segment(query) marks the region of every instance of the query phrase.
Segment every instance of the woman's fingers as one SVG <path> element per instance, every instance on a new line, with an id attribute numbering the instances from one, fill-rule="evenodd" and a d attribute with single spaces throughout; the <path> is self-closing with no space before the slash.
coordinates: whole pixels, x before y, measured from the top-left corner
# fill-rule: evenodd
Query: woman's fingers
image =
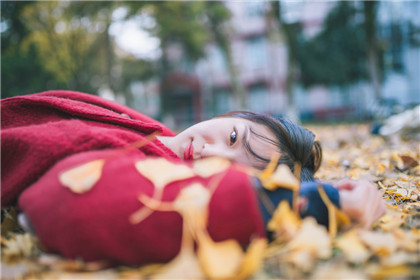
<path id="1" fill-rule="evenodd" d="M 382 198 L 382 194 L 380 192 L 374 184 L 370 184 L 372 185 L 372 200 L 376 202 L 373 210 L 372 217 L 370 224 L 371 225 L 386 213 L 386 208 L 384 202 Z"/>
<path id="2" fill-rule="evenodd" d="M 373 223 L 385 213 L 386 209 L 380 193 L 375 185 L 367 181 L 351 181 L 347 180 L 339 183 L 335 186 L 339 189 L 340 197 L 340 202 L 342 210 L 356 223 L 358 223 L 365 228 L 371 227 Z"/>
<path id="3" fill-rule="evenodd" d="M 376 219 L 375 219 L 377 215 L 377 208 L 380 202 L 377 198 L 375 194 L 376 194 L 376 190 L 372 188 L 370 184 L 368 185 L 365 184 L 363 187 L 365 187 L 366 191 L 365 202 L 366 200 L 366 207 L 364 215 L 364 219 L 361 225 L 365 228 L 369 228 L 373 223 Z"/>
<path id="4" fill-rule="evenodd" d="M 355 181 L 348 179 L 344 179 L 337 183 L 335 186 L 338 190 L 349 190 L 354 189 L 355 185 L 356 187 Z"/>

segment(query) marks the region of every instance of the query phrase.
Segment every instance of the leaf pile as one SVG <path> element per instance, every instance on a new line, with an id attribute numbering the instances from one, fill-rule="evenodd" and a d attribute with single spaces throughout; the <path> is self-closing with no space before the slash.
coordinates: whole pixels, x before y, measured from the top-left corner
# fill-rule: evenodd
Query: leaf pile
<path id="1" fill-rule="evenodd" d="M 386 215 L 381 218 L 371 230 L 365 230 L 348 224 L 341 212 L 326 201 L 330 215 L 330 231 L 316 223 L 312 218 L 300 219 L 287 203 L 281 203 L 277 208 L 268 226 L 275 234 L 275 240 L 267 246 L 264 239 L 256 239 L 244 253 L 232 239 L 214 243 L 205 228 L 208 202 L 214 189 L 207 189 L 198 184 L 193 184 L 184 189 L 170 206 L 157 203 L 161 196 L 160 190 L 168 183 L 150 173 L 144 165 L 136 165 L 137 170 L 153 181 L 159 181 L 157 192 L 153 197 L 142 196 L 138 199 L 150 208 L 143 208 L 131 218 L 133 223 L 138 222 L 151 211 L 167 211 L 168 207 L 183 215 L 185 229 L 180 253 L 167 265 L 154 265 L 137 268 L 119 267 L 107 270 L 101 263 L 86 263 L 76 260 L 69 260 L 43 253 L 32 236 L 16 232 L 13 210 L 6 213 L 2 226 L 2 279 L 164 279 L 173 278 L 192 279 L 243 279 L 252 274 L 251 279 L 295 278 L 318 279 L 396 279 L 415 279 L 420 277 L 420 152 L 418 143 L 396 139 L 385 139 L 370 135 L 368 125 L 344 125 L 343 126 L 311 127 L 323 145 L 323 164 L 317 175 L 320 181 L 334 183 L 344 178 L 365 179 L 377 184 L 388 209 Z M 80 194 L 92 187 L 100 174 L 96 170 L 92 177 L 79 170 L 63 174 L 65 186 Z M 287 188 L 296 191 L 296 181 L 282 168 L 268 170 L 258 175 L 267 188 L 275 188 L 280 182 Z M 193 173 L 205 177 L 222 171 L 227 167 L 226 162 L 198 162 L 193 168 L 177 172 L 170 181 L 190 177 Z M 103 165 L 101 161 L 98 165 L 88 167 L 97 170 Z M 194 243 L 198 244 L 198 250 L 194 254 Z M 259 265 L 263 256 L 263 266 Z M 168 166 L 169 171 L 175 167 Z M 146 162 L 151 165 L 156 163 Z"/>

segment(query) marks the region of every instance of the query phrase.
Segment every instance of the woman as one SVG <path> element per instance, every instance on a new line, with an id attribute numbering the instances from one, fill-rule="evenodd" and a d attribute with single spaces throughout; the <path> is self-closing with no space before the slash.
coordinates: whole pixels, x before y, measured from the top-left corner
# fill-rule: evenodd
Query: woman
<path id="1" fill-rule="evenodd" d="M 302 168 L 301 177 L 303 181 L 311 181 L 321 162 L 321 150 L 312 133 L 287 121 L 245 112 L 234 112 L 197 124 L 176 135 L 162 124 L 129 108 L 88 94 L 66 91 L 51 91 L 38 94 L 16 97 L 2 100 L 2 207 L 16 204 L 26 214 L 42 244 L 48 251 L 55 252 L 71 258 L 81 258 L 87 261 L 106 260 L 113 263 L 138 265 L 153 262 L 165 262 L 173 258 L 180 249 L 182 230 L 182 220 L 178 213 L 151 211 L 142 197 L 149 197 L 167 202 L 175 201 L 183 188 L 197 182 L 208 188 L 214 188 L 214 181 L 218 183 L 209 203 L 208 231 L 213 240 L 220 241 L 233 238 L 245 247 L 253 236 L 266 236 L 265 225 L 272 214 L 264 205 L 262 197 L 269 197 L 273 206 L 284 200 L 291 202 L 292 191 L 281 189 L 270 191 L 259 187 L 260 182 L 239 166 L 251 166 L 263 170 L 270 158 L 278 154 L 280 163 L 284 163 L 292 169 L 297 162 Z M 381 198 L 374 186 L 366 182 L 344 182 L 336 188 L 324 184 L 324 189 L 331 200 L 357 222 L 369 227 L 384 211 Z M 177 166 L 192 166 L 196 159 L 219 156 L 238 163 L 229 165 L 222 173 L 206 175 L 193 175 L 159 185 L 138 164 L 148 163 L 152 158 L 164 158 L 176 170 Z M 66 187 L 62 174 L 99 159 L 104 161 L 99 178 L 87 191 L 80 193 Z M 315 183 L 302 184 L 301 194 L 308 202 L 300 211 L 301 216 L 314 216 L 319 223 L 327 225 L 328 212 L 317 191 Z M 153 172 L 162 178 L 176 172 L 161 169 Z"/>

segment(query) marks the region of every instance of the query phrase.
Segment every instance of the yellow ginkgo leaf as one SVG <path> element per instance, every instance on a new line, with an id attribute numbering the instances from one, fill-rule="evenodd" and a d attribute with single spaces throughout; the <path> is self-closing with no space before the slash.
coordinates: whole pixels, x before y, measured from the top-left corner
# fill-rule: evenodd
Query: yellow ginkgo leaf
<path id="1" fill-rule="evenodd" d="M 199 160 L 194 161 L 193 168 L 194 172 L 201 177 L 207 178 L 213 175 L 221 172 L 225 170 L 230 166 L 230 162 L 227 159 L 219 157 L 208 157 L 210 158 L 206 158 Z"/>
<path id="2" fill-rule="evenodd" d="M 281 235 L 287 239 L 290 239 L 296 233 L 299 228 L 301 221 L 299 217 L 290 209 L 289 203 L 285 200 L 282 200 L 274 212 L 272 217 L 267 226 L 268 230 L 275 232 L 279 236 Z"/>
<path id="3" fill-rule="evenodd" d="M 369 279 L 400 279 L 409 278 L 412 274 L 412 270 L 409 265 L 405 264 L 401 265 L 393 266 L 372 266 L 368 268 L 367 273 L 369 277 Z"/>
<path id="4" fill-rule="evenodd" d="M 358 235 L 357 230 L 352 229 L 336 240 L 336 246 L 343 252 L 345 257 L 348 262 L 357 264 L 359 263 L 363 263 L 370 257 L 370 253 L 361 241 Z"/>
<path id="5" fill-rule="evenodd" d="M 80 194 L 89 191 L 97 182 L 100 178 L 102 174 L 102 169 L 105 163 L 105 159 L 97 159 L 99 160 L 94 160 L 63 172 L 59 176 L 59 180 L 61 184 L 70 189 L 74 192 Z"/>
<path id="6" fill-rule="evenodd" d="M 376 255 L 381 256 L 387 256 L 394 253 L 397 249 L 397 241 L 392 233 L 385 232 L 376 232 L 364 230 L 359 232 L 359 236 L 363 243 L 369 247 Z"/>
<path id="7" fill-rule="evenodd" d="M 203 233 L 204 234 L 199 234 L 198 243 L 197 256 L 203 271 L 209 279 L 221 279 L 232 278 L 236 276 L 238 272 L 244 257 L 244 253 L 241 247 L 237 241 L 232 239 L 219 242 L 214 242 L 208 235 Z"/>
<path id="8" fill-rule="evenodd" d="M 189 178 L 194 176 L 192 169 L 187 166 L 183 164 L 176 164 L 171 162 L 164 158 L 149 158 L 149 159 L 137 161 L 135 164 L 135 166 L 139 173 L 140 173 L 152 182 L 153 182 L 157 189 L 162 189 L 168 184 L 172 182 Z"/>
<path id="9" fill-rule="evenodd" d="M 175 209 L 181 213 L 185 213 L 193 211 L 194 212 L 201 212 L 206 211 L 210 200 L 210 194 L 209 190 L 205 188 L 202 184 L 198 183 L 193 183 L 188 186 L 183 188 L 179 193 L 174 202 Z"/>
<path id="10" fill-rule="evenodd" d="M 278 166 L 276 170 L 268 177 L 262 174 L 259 177 L 264 188 L 265 188 L 272 191 L 280 187 L 289 189 L 294 190 L 298 189 L 299 185 L 299 182 L 287 166 L 282 164 Z"/>
<path id="11" fill-rule="evenodd" d="M 267 247 L 267 239 L 263 238 L 257 238 L 259 239 L 254 239 L 248 247 L 239 272 L 236 278 L 239 279 L 245 279 L 249 277 L 255 273 L 259 269 L 262 264 L 264 256 L 265 251 Z"/>
<path id="12" fill-rule="evenodd" d="M 269 178 L 273 173 L 275 171 L 278 164 L 278 160 L 279 160 L 280 156 L 279 154 L 275 154 L 271 157 L 270 161 L 266 167 L 259 175 L 260 180 L 263 181 Z"/>
<path id="13" fill-rule="evenodd" d="M 396 230 L 392 231 L 392 233 L 397 242 L 398 249 L 402 249 L 409 252 L 416 252 L 418 249 L 418 245 L 420 242 L 420 230 L 418 229 L 412 229 L 411 231 L 407 231 L 400 228 L 396 229 Z"/>
<path id="14" fill-rule="evenodd" d="M 329 228 L 330 235 L 334 238 L 335 237 L 337 233 L 339 228 L 348 227 L 351 223 L 351 221 L 345 213 L 338 209 L 329 198 L 324 189 L 322 185 L 317 185 L 317 189 L 322 200 L 326 206 L 328 210 Z"/>
<path id="15" fill-rule="evenodd" d="M 316 258 L 320 258 L 325 259 L 331 257 L 332 253 L 332 241 L 325 227 L 319 225 L 313 217 L 308 217 L 303 220 L 300 228 L 294 237 L 287 245 L 288 248 L 293 251 L 305 251 L 309 252 L 312 257 Z"/>
<path id="16" fill-rule="evenodd" d="M 194 234 L 198 231 L 206 228 L 207 224 L 208 212 L 208 206 L 211 196 L 209 190 L 205 188 L 202 184 L 198 183 L 194 183 L 182 189 L 173 203 L 174 209 L 182 215 L 184 219 L 184 223 L 187 223 L 191 228 Z"/>
<path id="17" fill-rule="evenodd" d="M 158 273 L 153 275 L 150 279 L 205 279 L 205 276 L 202 271 L 197 257 L 194 252 L 194 244 L 190 229 L 189 228 L 188 223 L 184 219 L 182 235 L 181 248 L 177 256 L 168 263 L 162 267 Z"/>
<path id="18" fill-rule="evenodd" d="M 181 250 L 181 252 L 171 261 L 167 264 L 160 268 L 159 272 L 151 276 L 150 279 L 158 279 L 156 280 L 163 279 L 205 279 L 204 273 L 202 271 L 196 256 L 192 250 Z"/>
<path id="19" fill-rule="evenodd" d="M 388 213 L 379 220 L 379 226 L 382 230 L 386 231 L 390 231 L 394 230 L 399 229 L 401 225 L 405 222 L 405 216 L 399 213 L 390 213 L 392 212 Z"/>
<path id="20" fill-rule="evenodd" d="M 305 272 L 309 272 L 314 266 L 315 261 L 316 259 L 309 251 L 303 250 L 296 250 L 298 251 L 293 251 L 288 253 L 284 258 L 283 260 L 285 261 L 293 264 L 300 269 Z"/>
<path id="21" fill-rule="evenodd" d="M 28 257 L 32 256 L 34 252 L 36 247 L 34 238 L 28 233 L 22 234 L 12 234 L 10 239 L 6 239 L 1 236 L 2 252 L 3 257 L 8 260 L 23 257 Z M 3 248 L 4 245 L 4 250 Z"/>

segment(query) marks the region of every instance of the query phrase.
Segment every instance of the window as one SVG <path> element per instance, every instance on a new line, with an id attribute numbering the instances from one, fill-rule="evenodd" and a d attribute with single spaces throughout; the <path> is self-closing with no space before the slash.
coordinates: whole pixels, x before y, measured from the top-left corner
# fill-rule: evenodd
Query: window
<path id="1" fill-rule="evenodd" d="M 216 115 L 222 114 L 227 112 L 231 110 L 231 92 L 228 92 L 230 91 L 224 89 L 220 89 L 215 92 L 214 98 L 215 100 L 214 101 L 215 111 Z"/>
<path id="2" fill-rule="evenodd" d="M 246 41 L 246 55 L 247 67 L 250 69 L 254 69 L 263 68 L 266 64 L 266 44 L 265 39 L 261 36 L 257 37 L 254 37 Z"/>
<path id="3" fill-rule="evenodd" d="M 245 13 L 247 17 L 261 17 L 265 15 L 265 10 L 264 1 L 252 1 L 248 2 L 245 2 Z"/>
<path id="4" fill-rule="evenodd" d="M 215 47 L 211 47 L 209 51 L 209 59 L 211 64 L 214 68 L 215 71 L 221 72 L 225 70 L 226 68 L 226 64 L 225 57 L 220 47 L 214 46 Z"/>
<path id="5" fill-rule="evenodd" d="M 268 104 L 269 106 L 268 97 L 268 93 L 267 89 L 265 85 L 258 85 L 250 87 L 249 92 L 248 102 L 249 106 L 248 106 L 251 111 L 260 113 L 265 112 L 268 110 Z"/>

